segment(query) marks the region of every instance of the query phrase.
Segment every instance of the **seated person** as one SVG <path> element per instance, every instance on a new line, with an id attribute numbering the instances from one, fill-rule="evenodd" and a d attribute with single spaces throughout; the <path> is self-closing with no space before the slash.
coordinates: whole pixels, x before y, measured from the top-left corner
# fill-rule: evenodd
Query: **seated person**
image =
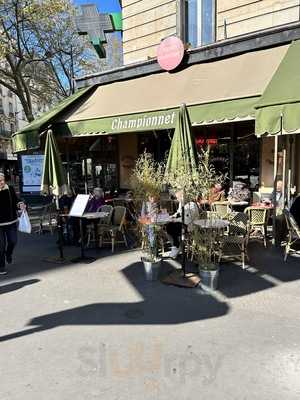
<path id="1" fill-rule="evenodd" d="M 147 218 L 151 219 L 156 217 L 159 213 L 160 211 L 159 202 L 159 198 L 157 194 L 150 194 L 148 197 L 148 201 L 144 202 L 143 203 L 141 213 L 141 217 L 143 218 Z"/>
<path id="2" fill-rule="evenodd" d="M 67 194 L 66 194 L 59 198 L 59 209 L 64 212 L 67 213 L 69 212 L 72 206 L 75 199 L 75 196 L 72 189 L 70 188 L 69 187 Z"/>
<path id="3" fill-rule="evenodd" d="M 236 182 L 233 187 L 229 190 L 228 199 L 231 202 L 249 202 L 250 200 L 251 195 L 250 191 L 247 187 L 247 185 L 243 182 Z"/>
<path id="4" fill-rule="evenodd" d="M 211 204 L 215 202 L 222 201 L 226 200 L 225 199 L 225 192 L 222 188 L 222 186 L 220 183 L 216 183 L 211 186 L 209 196 L 208 203 Z"/>
<path id="5" fill-rule="evenodd" d="M 179 204 L 178 208 L 176 212 L 172 217 L 177 219 L 180 218 L 180 222 L 176 221 L 168 223 L 166 227 L 167 233 L 169 237 L 171 244 L 171 248 L 170 257 L 176 258 L 179 252 L 180 240 L 181 235 L 182 231 L 182 213 L 183 195 L 183 191 L 177 191 L 175 195 L 177 200 L 178 200 Z M 196 202 L 191 201 L 184 205 L 184 223 L 190 230 L 192 225 L 192 224 L 195 219 L 199 218 L 199 210 L 198 206 Z"/>
<path id="6" fill-rule="evenodd" d="M 97 212 L 100 208 L 102 206 L 105 204 L 104 195 L 103 189 L 99 188 L 94 188 L 93 193 L 93 194 L 88 202 L 87 206 L 85 210 L 86 214 L 88 212 Z"/>
<path id="7" fill-rule="evenodd" d="M 283 186 L 283 182 L 282 180 L 278 180 L 276 184 L 276 206 L 279 211 L 280 214 L 281 212 L 280 210 L 283 210 L 284 206 Z M 272 196 L 272 201 L 274 201 L 274 191 L 273 189 Z M 278 210 L 277 209 L 277 214 L 278 214 Z"/>

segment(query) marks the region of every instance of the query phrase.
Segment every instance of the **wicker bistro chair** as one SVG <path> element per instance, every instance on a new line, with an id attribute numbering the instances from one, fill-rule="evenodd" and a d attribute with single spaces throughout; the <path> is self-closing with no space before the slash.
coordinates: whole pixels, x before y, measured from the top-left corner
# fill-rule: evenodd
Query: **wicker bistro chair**
<path id="1" fill-rule="evenodd" d="M 32 231 L 36 233 L 41 234 L 45 231 L 50 231 L 52 235 L 57 225 L 57 213 L 54 204 L 50 203 L 43 206 L 38 207 L 28 208 L 28 213 L 32 228 Z"/>
<path id="2" fill-rule="evenodd" d="M 113 208 L 112 222 L 108 225 L 102 224 L 104 225 L 98 224 L 99 243 L 99 247 L 103 247 L 103 244 L 111 243 L 112 249 L 112 253 L 114 253 L 116 243 L 124 243 L 128 247 L 125 231 L 125 226 L 126 208 L 122 206 L 117 206 Z M 119 235 L 120 239 L 118 241 L 117 238 Z"/>
<path id="3" fill-rule="evenodd" d="M 264 242 L 264 246 L 267 247 L 267 225 L 269 217 L 269 210 L 265 208 L 255 207 L 247 207 L 244 212 L 248 215 L 249 221 L 250 236 L 251 238 L 251 233 L 260 232 L 261 234 L 261 238 L 262 238 Z M 257 235 L 252 235 L 252 237 L 259 238 Z"/>
<path id="4" fill-rule="evenodd" d="M 287 209 L 284 209 L 283 212 L 287 224 L 288 230 L 288 237 L 285 249 L 284 261 L 286 262 L 289 254 L 294 250 L 293 245 L 298 242 L 300 242 L 300 229 L 297 224 L 295 220 L 291 214 Z"/>
<path id="5" fill-rule="evenodd" d="M 100 219 L 97 223 L 97 232 L 99 232 L 99 226 L 108 226 L 112 223 L 111 222 L 113 211 L 113 207 L 110 205 L 103 205 L 96 211 L 99 212 L 107 212 L 108 216 L 101 218 Z M 86 231 L 87 237 L 87 247 L 89 247 L 92 242 L 96 242 L 97 238 L 95 236 L 95 224 L 93 223 L 89 223 L 86 227 L 87 233 Z"/>
<path id="6" fill-rule="evenodd" d="M 219 262 L 223 259 L 228 258 L 234 258 L 238 257 L 241 259 L 243 270 L 245 267 L 245 261 L 249 259 L 247 251 L 247 247 L 249 238 L 249 231 L 248 218 L 247 214 L 241 212 L 237 212 L 231 214 L 228 219 L 230 223 L 229 225 L 227 234 L 224 236 L 221 248 Z"/>
<path id="7" fill-rule="evenodd" d="M 231 207 L 229 202 L 223 202 L 219 201 L 221 202 L 216 202 L 212 203 L 211 207 L 212 211 L 213 211 L 217 214 L 219 218 L 227 218 L 228 216 L 232 211 Z"/>

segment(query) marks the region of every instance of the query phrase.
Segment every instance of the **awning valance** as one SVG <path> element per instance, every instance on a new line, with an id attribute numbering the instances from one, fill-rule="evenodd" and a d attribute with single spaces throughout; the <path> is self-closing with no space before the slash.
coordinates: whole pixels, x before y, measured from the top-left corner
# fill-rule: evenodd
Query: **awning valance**
<path id="1" fill-rule="evenodd" d="M 255 130 L 257 135 L 260 136 L 264 134 L 273 135 L 280 133 L 295 133 L 300 132 L 300 69 L 299 65 L 300 57 L 300 40 L 292 43 L 269 84 L 258 102 L 256 106 L 256 126 Z"/>
<path id="2" fill-rule="evenodd" d="M 149 130 L 170 129 L 175 127 L 178 109 L 179 105 L 183 103 L 187 105 L 192 124 L 199 125 L 253 118 L 255 113 L 254 107 L 286 53 L 288 46 L 284 45 L 274 48 L 250 52 L 237 56 L 216 61 L 194 65 L 175 73 L 160 73 L 129 80 L 100 85 L 86 95 L 78 99 L 68 108 L 60 111 L 56 117 L 51 119 L 52 130 L 57 134 L 71 136 L 110 134 L 128 132 L 143 132 Z"/>

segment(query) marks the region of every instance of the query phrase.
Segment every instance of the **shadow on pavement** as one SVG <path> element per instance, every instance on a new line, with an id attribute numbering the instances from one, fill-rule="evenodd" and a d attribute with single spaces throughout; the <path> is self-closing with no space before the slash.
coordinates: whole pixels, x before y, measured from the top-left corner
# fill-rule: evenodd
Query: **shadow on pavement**
<path id="1" fill-rule="evenodd" d="M 24 288 L 26 286 L 34 284 L 40 282 L 40 280 L 38 279 L 30 279 L 28 280 L 20 281 L 12 283 L 5 285 L 1 285 L 0 288 L 0 295 L 3 294 L 4 294 L 17 290 Z"/>
<path id="2" fill-rule="evenodd" d="M 219 301 L 211 295 L 203 294 L 199 289 L 189 290 L 184 290 L 174 287 L 166 286 L 159 282 L 149 282 L 145 281 L 140 263 L 133 263 L 125 268 L 122 272 L 129 281 L 139 292 L 144 297 L 143 301 L 132 303 L 94 303 L 62 311 L 36 317 L 30 320 L 28 324 L 29 328 L 22 331 L 0 337 L 0 341 L 5 341 L 67 325 L 155 325 L 178 324 L 215 318 L 226 315 L 229 311 L 229 306 L 224 302 Z M 168 270 L 173 267 L 165 263 Z"/>

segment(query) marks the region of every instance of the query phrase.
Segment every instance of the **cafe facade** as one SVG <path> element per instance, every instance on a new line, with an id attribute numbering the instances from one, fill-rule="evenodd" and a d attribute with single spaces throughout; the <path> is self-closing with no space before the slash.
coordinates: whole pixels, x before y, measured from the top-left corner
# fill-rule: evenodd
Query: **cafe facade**
<path id="1" fill-rule="evenodd" d="M 275 29 L 260 33 L 259 42 L 255 33 L 236 40 L 223 41 L 197 50 L 184 50 L 178 60 L 178 54 L 181 50 L 177 42 L 163 53 L 163 60 L 175 60 L 175 67 L 167 70 L 158 59 L 131 65 L 77 80 L 78 91 L 13 136 L 14 149 L 18 154 L 43 152 L 45 132 L 50 128 L 55 133 L 68 173 L 70 183 L 81 191 L 96 185 L 110 190 L 119 188 L 125 190 L 130 187 L 129 177 L 138 155 L 145 150 L 153 153 L 157 160 L 163 160 L 169 148 L 176 123 L 180 104 L 186 103 L 196 144 L 199 149 L 209 146 L 211 150 L 212 160 L 218 170 L 226 174 L 229 186 L 234 180 L 245 179 L 253 190 L 272 192 L 275 178 L 283 180 L 290 188 L 294 186 L 300 191 L 299 161 L 296 156 L 300 143 L 297 135 L 300 125 L 297 110 L 300 91 L 296 90 L 299 76 L 297 59 L 300 55 L 300 27 L 292 27 L 283 34 Z M 282 90 L 286 86 L 285 96 L 281 100 Z M 287 95 L 293 91 L 292 99 Z M 273 97 L 269 92 L 277 92 Z"/>

